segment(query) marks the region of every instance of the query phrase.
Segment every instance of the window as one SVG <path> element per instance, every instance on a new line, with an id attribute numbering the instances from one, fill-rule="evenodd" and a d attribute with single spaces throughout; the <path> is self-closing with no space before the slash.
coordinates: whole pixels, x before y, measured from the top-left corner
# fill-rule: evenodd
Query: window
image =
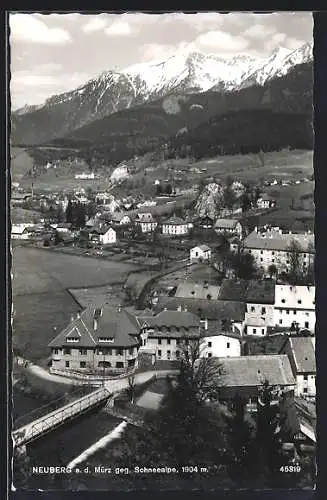
<path id="1" fill-rule="evenodd" d="M 59 353 L 59 349 L 53 349 L 53 354 L 58 354 Z"/>
<path id="2" fill-rule="evenodd" d="M 212 347 L 212 343 L 210 340 L 208 343 L 208 347 Z"/>
<path id="3" fill-rule="evenodd" d="M 285 299 L 282 299 L 281 302 L 284 303 L 285 303 Z"/>
<path id="4" fill-rule="evenodd" d="M 170 345 L 171 344 L 171 340 L 169 339 L 167 339 L 167 344 Z"/>
<path id="5" fill-rule="evenodd" d="M 227 348 L 230 348 L 230 342 L 227 342 Z"/>
<path id="6" fill-rule="evenodd" d="M 208 358 L 212 357 L 212 353 L 210 351 L 207 356 L 208 356 Z"/>
<path id="7" fill-rule="evenodd" d="M 276 252 L 272 251 L 272 255 L 275 255 L 275 253 Z"/>
<path id="8" fill-rule="evenodd" d="M 305 322 L 305 328 L 309 328 L 309 322 Z"/>
<path id="9" fill-rule="evenodd" d="M 299 304 L 303 303 L 302 302 L 302 300 L 300 299 L 296 302 Z"/>
<path id="10" fill-rule="evenodd" d="M 80 368 L 86 368 L 86 362 L 85 361 L 81 361 L 80 364 Z"/>
<path id="11" fill-rule="evenodd" d="M 71 353 L 71 349 L 69 348 L 64 348 L 63 353 L 65 355 L 70 355 Z"/>
<path id="12" fill-rule="evenodd" d="M 286 264 L 289 264 L 289 260 L 288 261 L 287 259 Z"/>
<path id="13" fill-rule="evenodd" d="M 255 307 L 253 306 L 251 306 L 251 312 L 255 312 Z"/>
<path id="14" fill-rule="evenodd" d="M 263 254 L 263 250 L 262 251 L 261 249 L 260 254 Z"/>
<path id="15" fill-rule="evenodd" d="M 82 355 L 87 355 L 87 349 L 79 349 L 79 354 Z"/>
<path id="16" fill-rule="evenodd" d="M 162 354 L 162 351 L 160 350 L 158 350 L 158 357 L 160 358 Z"/>
<path id="17" fill-rule="evenodd" d="M 122 362 L 116 362 L 116 368 L 124 368 L 124 363 Z"/>
<path id="18" fill-rule="evenodd" d="M 120 355 L 119 356 L 123 355 L 123 349 L 116 349 L 116 355 Z"/>
<path id="19" fill-rule="evenodd" d="M 180 339 L 176 339 L 176 345 L 180 345 L 181 342 Z"/>
<path id="20" fill-rule="evenodd" d="M 264 307 L 262 307 L 261 314 L 266 314 L 266 308 Z"/>
<path id="21" fill-rule="evenodd" d="M 162 344 L 162 340 L 160 339 L 158 339 L 158 345 L 161 345 Z"/>
<path id="22" fill-rule="evenodd" d="M 69 361 L 66 361 L 65 363 L 65 367 L 68 368 L 69 368 L 70 364 Z"/>
<path id="23" fill-rule="evenodd" d="M 304 380 L 307 381 L 308 379 L 308 375 L 304 375 Z"/>
<path id="24" fill-rule="evenodd" d="M 167 359 L 169 360 L 171 356 L 171 351 L 169 350 L 167 350 Z"/>
<path id="25" fill-rule="evenodd" d="M 256 328 L 253 328 L 253 334 L 256 334 Z"/>
<path id="26" fill-rule="evenodd" d="M 308 392 L 308 388 L 303 388 L 303 393 L 307 393 Z"/>
<path id="27" fill-rule="evenodd" d="M 67 343 L 75 343 L 80 341 L 80 338 L 78 337 L 67 337 L 66 340 Z"/>
<path id="28" fill-rule="evenodd" d="M 275 259 L 272 259 L 272 263 L 276 262 L 275 261 Z"/>
<path id="29" fill-rule="evenodd" d="M 99 337 L 99 342 L 103 342 L 103 343 L 107 342 L 111 343 L 109 342 L 114 342 L 114 338 L 112 337 Z"/>
<path id="30" fill-rule="evenodd" d="M 287 314 L 291 313 L 290 312 L 287 308 L 286 313 Z"/>
<path id="31" fill-rule="evenodd" d="M 265 333 L 265 329 L 262 329 L 261 332 L 263 336 Z"/>
<path id="32" fill-rule="evenodd" d="M 296 315 L 297 311 L 295 310 L 293 310 L 293 314 Z"/>
<path id="33" fill-rule="evenodd" d="M 282 319 L 280 319 L 279 322 L 280 326 L 282 323 Z"/>
<path id="34" fill-rule="evenodd" d="M 176 358 L 179 358 L 180 354 L 180 352 L 178 349 L 176 352 Z"/>
<path id="35" fill-rule="evenodd" d="M 260 261 L 263 262 L 263 258 L 260 258 Z"/>

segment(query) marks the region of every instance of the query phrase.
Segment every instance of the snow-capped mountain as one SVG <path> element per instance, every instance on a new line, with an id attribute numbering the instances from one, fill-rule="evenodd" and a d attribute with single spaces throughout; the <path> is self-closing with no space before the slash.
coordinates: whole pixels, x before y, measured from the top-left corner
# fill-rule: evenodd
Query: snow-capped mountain
<path id="1" fill-rule="evenodd" d="M 164 60 L 133 65 L 121 71 L 107 71 L 72 91 L 50 97 L 42 106 L 23 113 L 13 113 L 13 134 L 17 143 L 38 143 L 64 136 L 72 131 L 118 111 L 125 109 L 172 94 L 188 94 L 205 92 L 209 90 L 223 92 L 236 90 L 253 85 L 263 85 L 271 79 L 284 75 L 296 65 L 310 61 L 312 57 L 312 44 L 307 44 L 296 50 L 280 49 L 265 60 L 242 54 L 230 59 L 220 57 L 215 54 L 204 54 L 192 51 L 179 52 Z"/>
<path id="2" fill-rule="evenodd" d="M 288 73 L 294 66 L 308 62 L 312 60 L 313 56 L 312 50 L 314 46 L 310 43 L 308 43 L 293 51 L 282 47 L 276 50 L 263 65 L 261 65 L 249 75 L 247 79 L 243 79 L 243 86 L 249 81 L 253 84 L 263 85 L 270 79 L 282 76 Z"/>

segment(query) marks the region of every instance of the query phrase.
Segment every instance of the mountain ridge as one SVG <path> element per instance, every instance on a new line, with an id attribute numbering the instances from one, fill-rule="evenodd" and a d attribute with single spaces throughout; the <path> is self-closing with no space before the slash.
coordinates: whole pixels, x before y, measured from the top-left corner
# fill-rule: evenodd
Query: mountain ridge
<path id="1" fill-rule="evenodd" d="M 226 60 L 220 57 L 193 52 L 178 53 L 160 63 L 155 71 L 152 62 L 131 66 L 122 72 L 112 71 L 104 72 L 98 77 L 90 80 L 76 89 L 48 98 L 42 107 L 21 113 L 13 113 L 12 142 L 24 144 L 39 144 L 53 139 L 62 137 L 105 116 L 149 102 L 173 93 L 191 94 L 212 91 L 228 92 L 241 90 L 244 86 L 263 85 L 276 74 L 281 75 L 285 74 L 295 66 L 312 59 L 312 45 L 307 44 L 299 49 L 287 52 L 284 58 L 279 58 L 274 66 L 274 54 L 264 61 L 243 55 Z"/>

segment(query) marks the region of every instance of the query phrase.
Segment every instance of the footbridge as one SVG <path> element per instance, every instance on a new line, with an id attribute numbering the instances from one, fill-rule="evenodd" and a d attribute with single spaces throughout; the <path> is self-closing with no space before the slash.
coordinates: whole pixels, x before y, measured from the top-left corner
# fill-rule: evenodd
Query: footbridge
<path id="1" fill-rule="evenodd" d="M 107 387 L 101 387 L 91 393 L 61 407 L 19 428 L 12 433 L 13 445 L 18 448 L 31 442 L 58 427 L 90 410 L 98 405 L 107 401 L 111 395 L 111 393 Z"/>

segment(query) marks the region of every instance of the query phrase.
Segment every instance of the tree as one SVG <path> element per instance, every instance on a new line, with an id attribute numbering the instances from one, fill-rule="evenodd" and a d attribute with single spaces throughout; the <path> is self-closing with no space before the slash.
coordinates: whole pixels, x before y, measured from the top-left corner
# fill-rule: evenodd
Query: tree
<path id="1" fill-rule="evenodd" d="M 77 228 L 82 228 L 85 226 L 86 222 L 86 208 L 84 204 L 80 203 L 76 204 L 73 211 L 74 217 L 74 224 L 75 224 Z"/>
<path id="2" fill-rule="evenodd" d="M 257 462 L 258 470 L 261 470 L 267 480 L 269 485 L 273 486 L 275 478 L 279 475 L 281 466 L 285 464 L 285 459 L 282 450 L 281 429 L 279 399 L 279 395 L 278 388 L 270 386 L 268 380 L 265 380 L 260 389 L 259 394 L 257 408 L 257 427 L 256 434 Z"/>
<path id="3" fill-rule="evenodd" d="M 68 223 L 72 223 L 73 221 L 73 205 L 71 200 L 69 200 L 66 209 L 66 222 Z"/>
<path id="4" fill-rule="evenodd" d="M 289 258 L 289 278 L 291 283 L 296 284 L 301 275 L 300 262 L 300 252 L 301 250 L 298 243 L 294 240 L 293 240 L 289 246 L 288 248 Z"/>
<path id="5" fill-rule="evenodd" d="M 232 415 L 227 419 L 228 423 L 228 436 L 229 452 L 228 469 L 231 478 L 241 484 L 250 479 L 256 478 L 255 453 L 255 449 L 253 437 L 253 429 L 246 417 L 246 408 L 247 400 L 243 398 L 237 393 L 232 401 L 231 408 Z"/>
<path id="6" fill-rule="evenodd" d="M 246 212 L 251 209 L 252 205 L 252 203 L 250 195 L 246 192 L 242 195 L 242 211 L 245 212 Z"/>
<path id="7" fill-rule="evenodd" d="M 232 253 L 226 258 L 232 268 L 233 268 L 238 279 L 243 279 L 248 280 L 254 278 L 257 273 L 257 270 L 255 265 L 255 261 L 253 255 L 248 253 L 239 252 L 237 253 Z"/>
<path id="8" fill-rule="evenodd" d="M 226 179 L 225 184 L 223 200 L 224 200 L 224 206 L 231 209 L 233 206 L 235 202 L 236 197 L 233 188 L 233 178 L 229 175 Z"/>
<path id="9" fill-rule="evenodd" d="M 224 423 L 221 413 L 216 405 L 208 404 L 206 400 L 213 387 L 219 384 L 220 376 L 218 372 L 219 365 L 215 363 L 215 369 L 211 358 L 204 359 L 196 369 L 195 364 L 195 358 L 198 351 L 198 343 L 194 343 L 190 349 L 186 349 L 186 344 L 184 351 L 189 353 L 188 357 L 182 356 L 179 373 L 176 380 L 167 380 L 168 386 L 168 391 L 158 412 L 149 423 L 150 428 L 158 438 L 158 445 L 162 455 L 169 458 L 171 464 L 175 464 L 181 469 L 185 464 L 196 466 L 200 464 L 213 467 L 223 462 L 226 445 L 224 433 Z"/>
<path id="10" fill-rule="evenodd" d="M 274 277 L 278 277 L 277 276 L 278 271 L 276 265 L 272 264 L 270 265 L 269 265 L 268 269 L 268 273 L 271 279 L 274 275 Z"/>
<path id="11" fill-rule="evenodd" d="M 136 376 L 132 375 L 128 377 L 128 387 L 126 391 L 130 399 L 130 403 L 134 403 L 135 391 L 136 390 L 135 377 Z"/>
<path id="12" fill-rule="evenodd" d="M 157 184 L 156 187 L 156 195 L 159 196 L 161 195 L 163 191 L 162 186 L 161 184 Z"/>
<path id="13" fill-rule="evenodd" d="M 165 190 L 166 194 L 171 195 L 172 193 L 172 186 L 169 182 L 166 186 Z"/>

